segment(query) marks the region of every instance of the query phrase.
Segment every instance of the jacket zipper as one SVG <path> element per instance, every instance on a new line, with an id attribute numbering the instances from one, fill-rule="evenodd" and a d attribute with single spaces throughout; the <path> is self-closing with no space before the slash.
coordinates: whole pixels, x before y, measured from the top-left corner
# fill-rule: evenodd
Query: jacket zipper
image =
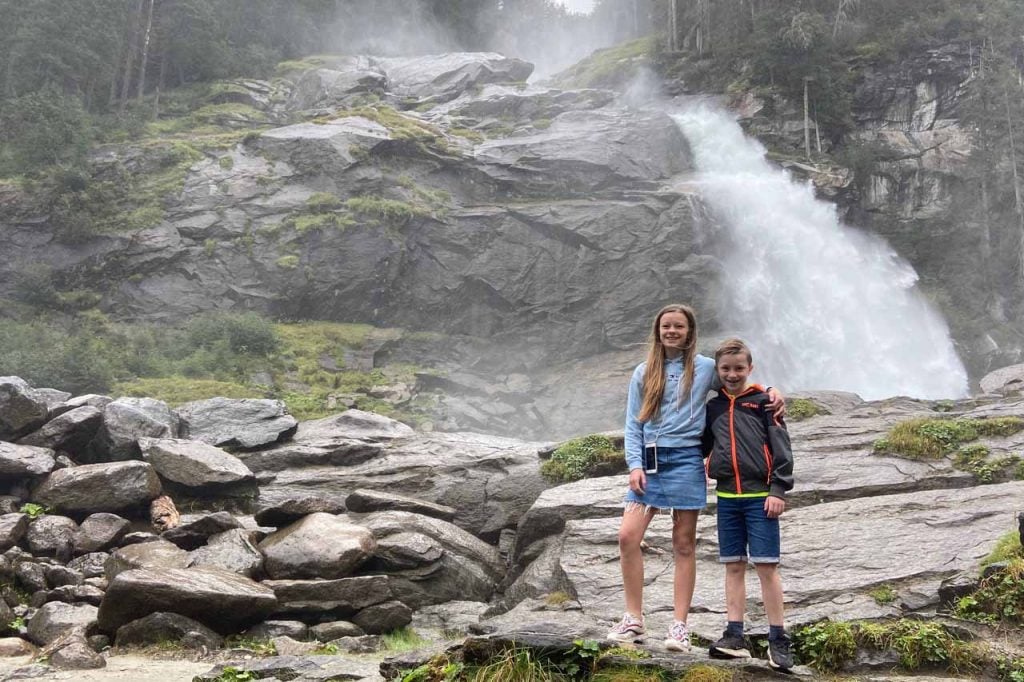
<path id="1" fill-rule="evenodd" d="M 729 411 L 729 417 L 730 439 L 732 464 L 736 486 L 736 495 L 742 494 L 742 490 L 741 479 L 739 470 L 735 431 L 734 428 L 734 419 L 735 397 L 729 395 L 730 404 Z"/>

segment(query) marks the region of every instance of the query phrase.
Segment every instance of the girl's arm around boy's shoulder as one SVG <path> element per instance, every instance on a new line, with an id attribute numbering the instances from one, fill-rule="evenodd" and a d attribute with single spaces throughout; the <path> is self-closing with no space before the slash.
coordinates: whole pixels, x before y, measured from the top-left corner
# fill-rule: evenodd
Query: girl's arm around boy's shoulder
<path id="1" fill-rule="evenodd" d="M 772 467 L 770 487 L 770 494 L 784 498 L 786 492 L 792 489 L 794 484 L 793 471 L 793 456 L 791 440 L 783 419 L 767 408 L 767 401 L 764 406 L 766 416 L 768 444 L 772 454 Z"/>

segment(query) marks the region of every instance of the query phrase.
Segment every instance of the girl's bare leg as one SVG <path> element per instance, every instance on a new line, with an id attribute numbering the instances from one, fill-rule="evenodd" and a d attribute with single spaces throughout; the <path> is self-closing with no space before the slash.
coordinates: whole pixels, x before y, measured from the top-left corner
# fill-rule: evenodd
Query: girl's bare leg
<path id="1" fill-rule="evenodd" d="M 638 618 L 643 615 L 643 592 L 644 570 L 641 542 L 648 526 L 655 513 L 654 509 L 645 510 L 639 506 L 625 509 L 619 533 L 620 564 L 622 572 L 626 611 Z"/>
<path id="2" fill-rule="evenodd" d="M 673 515 L 673 530 L 672 534 L 674 558 L 674 614 L 676 620 L 683 621 L 687 620 L 695 587 L 696 571 L 695 545 L 696 541 L 696 528 L 699 510 L 674 510 Z"/>

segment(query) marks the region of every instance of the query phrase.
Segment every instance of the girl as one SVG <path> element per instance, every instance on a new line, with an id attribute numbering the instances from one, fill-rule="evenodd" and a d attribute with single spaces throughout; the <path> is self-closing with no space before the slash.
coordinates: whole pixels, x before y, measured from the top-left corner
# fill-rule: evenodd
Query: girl
<path id="1" fill-rule="evenodd" d="M 646 361 L 635 369 L 629 387 L 625 433 L 625 454 L 629 471 L 629 489 L 619 534 L 620 559 L 625 597 L 625 614 L 621 622 L 608 633 L 608 640 L 633 641 L 645 635 L 642 600 L 644 570 L 641 543 L 647 528 L 658 509 L 672 509 L 674 568 L 674 622 L 669 629 L 665 644 L 668 650 L 685 651 L 690 647 L 687 619 L 695 585 L 696 564 L 695 551 L 697 517 L 706 504 L 707 487 L 700 442 L 705 423 L 705 403 L 709 391 L 717 385 L 714 360 L 696 353 L 697 327 L 694 311 L 686 305 L 673 304 L 662 308 L 654 319 Z M 769 389 L 773 406 L 781 414 L 784 409 L 781 397 L 774 389 Z"/>

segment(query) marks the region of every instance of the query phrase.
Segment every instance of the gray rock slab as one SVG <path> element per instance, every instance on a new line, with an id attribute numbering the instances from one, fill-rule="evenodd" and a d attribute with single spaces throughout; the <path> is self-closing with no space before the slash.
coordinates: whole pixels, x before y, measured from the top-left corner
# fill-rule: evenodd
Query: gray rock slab
<path id="1" fill-rule="evenodd" d="M 265 556 L 265 568 L 267 575 L 275 579 L 319 577 L 329 579 L 345 577 L 373 554 L 376 544 L 373 533 L 365 527 L 355 524 L 344 517 L 323 513 L 314 513 L 293 524 L 270 535 L 259 544 L 259 549 Z"/>
<path id="2" fill-rule="evenodd" d="M 412 621 L 412 609 L 401 601 L 393 600 L 388 602 L 377 604 L 367 607 L 354 615 L 352 619 L 355 624 L 369 634 L 376 635 L 394 631 L 404 627 Z"/>
<path id="3" fill-rule="evenodd" d="M 980 381 L 982 392 L 1007 396 L 1024 394 L 1024 363 L 1000 368 L 985 375 Z"/>
<path id="4" fill-rule="evenodd" d="M 211 536 L 206 546 L 189 552 L 188 567 L 206 567 L 219 568 L 257 579 L 261 576 L 264 557 L 250 540 L 251 532 L 243 529 L 233 529 Z"/>
<path id="5" fill-rule="evenodd" d="M 47 420 L 49 406 L 46 395 L 39 393 L 20 377 L 6 376 L 0 378 L 0 440 L 11 441 L 38 428 Z"/>
<path id="6" fill-rule="evenodd" d="M 341 514 L 347 510 L 344 502 L 316 495 L 306 495 L 281 499 L 277 502 L 268 504 L 257 511 L 254 518 L 259 525 L 277 528 L 288 525 L 310 514 L 320 512 L 332 514 Z"/>
<path id="7" fill-rule="evenodd" d="M 265 580 L 261 584 L 272 589 L 278 600 L 277 616 L 299 616 L 322 619 L 327 617 L 346 618 L 369 606 L 389 601 L 394 598 L 388 576 L 375 575 L 329 580 Z"/>
<path id="8" fill-rule="evenodd" d="M 665 113 L 603 109 L 596 111 L 570 111 L 556 117 L 548 129 L 531 134 L 485 141 L 474 149 L 474 155 L 484 171 L 496 180 L 516 184 L 517 190 L 545 195 L 556 193 L 563 197 L 583 194 L 597 186 L 614 184 L 618 186 L 638 185 L 654 187 L 653 183 L 692 169 L 692 161 L 688 143 L 673 120 Z"/>
<path id="9" fill-rule="evenodd" d="M 28 621 L 28 636 L 31 641 L 39 645 L 47 645 L 70 630 L 77 628 L 88 630 L 92 629 L 96 624 L 98 609 L 94 606 L 86 604 L 69 604 L 61 602 L 49 602 L 41 607 Z"/>
<path id="10" fill-rule="evenodd" d="M 444 521 L 407 512 L 391 511 L 371 514 L 359 521 L 374 533 L 378 543 L 371 566 L 390 575 L 392 590 L 398 600 L 414 608 L 457 599 L 483 601 L 489 599 L 504 574 L 504 567 L 496 548 L 482 541 L 459 527 Z"/>
<path id="11" fill-rule="evenodd" d="M 135 569 L 152 569 L 156 570 L 178 568 L 186 568 L 188 560 L 188 555 L 186 551 L 171 543 L 163 540 L 158 540 L 151 542 L 130 545 L 118 549 L 108 556 L 103 565 L 104 570 L 103 575 L 109 580 L 113 580 L 122 572 Z"/>
<path id="12" fill-rule="evenodd" d="M 345 505 L 350 512 L 402 511 L 413 513 L 440 519 L 446 521 L 452 521 L 458 513 L 456 509 L 413 497 L 369 490 L 356 490 L 346 498 Z"/>
<path id="13" fill-rule="evenodd" d="M 19 444 L 48 448 L 70 453 L 72 457 L 79 456 L 95 435 L 102 421 L 102 410 L 88 405 L 66 411 L 47 422 L 39 429 L 19 439 Z"/>
<path id="14" fill-rule="evenodd" d="M 206 443 L 180 439 L 163 439 L 141 438 L 138 442 L 144 460 L 150 463 L 162 478 L 195 493 L 213 492 L 255 485 L 255 476 L 237 457 L 217 447 Z"/>
<path id="15" fill-rule="evenodd" d="M 6 514 L 0 515 L 0 552 L 3 552 L 18 544 L 28 528 L 29 524 L 29 518 L 27 514 L 17 513 Z"/>
<path id="16" fill-rule="evenodd" d="M 116 461 L 139 458 L 140 453 L 137 441 L 141 438 L 176 438 L 178 434 L 178 418 L 164 402 L 148 398 L 138 398 L 124 397 L 107 404 L 103 411 L 103 420 L 90 446 L 91 454 L 97 461 Z"/>
<path id="17" fill-rule="evenodd" d="M 343 637 L 357 637 L 366 634 L 358 625 L 349 621 L 330 621 L 332 622 L 320 623 L 309 628 L 309 634 L 315 639 L 320 642 L 328 642 Z"/>
<path id="18" fill-rule="evenodd" d="M 278 400 L 213 398 L 208 400 L 192 402 L 179 406 L 176 410 L 180 420 L 180 433 L 182 438 L 200 441 L 219 447 L 234 448 L 255 448 L 286 439 L 296 432 L 298 421 L 287 413 L 284 403 Z"/>
<path id="19" fill-rule="evenodd" d="M 143 646 L 173 642 L 187 649 L 219 649 L 223 644 L 223 637 L 198 621 L 176 613 L 157 612 L 122 625 L 116 632 L 115 645 L 119 647 L 130 646 Z"/>
<path id="20" fill-rule="evenodd" d="M 316 107 L 338 107 L 349 101 L 352 96 L 370 92 L 383 94 L 387 83 L 387 76 L 375 57 L 353 56 L 330 60 L 329 66 L 308 71 L 300 76 L 290 94 L 287 106 L 291 109 L 308 109 Z"/>
<path id="21" fill-rule="evenodd" d="M 46 514 L 31 522 L 25 536 L 27 545 L 33 554 L 52 556 L 59 553 L 67 553 L 69 559 L 74 536 L 78 529 L 78 525 L 73 519 L 58 515 Z"/>
<path id="22" fill-rule="evenodd" d="M 131 522 L 124 518 L 114 514 L 106 513 L 90 514 L 81 524 L 74 536 L 73 546 L 75 554 L 85 554 L 107 550 L 115 545 L 130 530 Z"/>
<path id="23" fill-rule="evenodd" d="M 794 626 L 828 617 L 837 620 L 886 617 L 896 614 L 894 607 L 877 605 L 867 592 L 886 582 L 909 592 L 919 583 L 929 583 L 965 571 L 973 571 L 1012 521 L 1006 502 L 1024 494 L 1024 481 L 954 490 L 929 490 L 826 503 L 787 511 L 782 518 L 783 550 L 782 574 L 786 597 L 787 623 Z M 616 520 L 593 519 L 568 522 L 563 537 L 564 542 L 557 568 L 578 597 L 585 616 L 609 625 L 621 616 L 622 598 Z M 723 572 L 717 561 L 717 540 L 714 515 L 702 515 L 698 523 L 697 584 L 690 621 L 691 629 L 707 638 L 719 635 L 724 614 Z M 647 536 L 645 604 L 658 627 L 670 624 L 672 598 L 671 523 L 668 517 L 655 517 Z M 748 616 L 753 628 L 763 626 L 763 616 L 757 605 L 758 587 L 752 571 L 748 576 Z"/>
<path id="24" fill-rule="evenodd" d="M 231 660 L 215 666 L 208 672 L 194 677 L 194 682 L 219 682 L 225 668 L 230 667 L 243 672 L 251 672 L 256 680 L 292 680 L 296 682 L 326 682 L 350 680 L 357 680 L 367 682 L 382 682 L 383 678 L 378 673 L 379 664 L 375 661 L 353 656 L 329 655 L 312 655 L 308 656 L 280 656 L 263 659 Z"/>
<path id="25" fill-rule="evenodd" d="M 54 451 L 48 448 L 23 445 L 0 441 L 0 479 L 19 479 L 25 477 L 36 477 L 48 475 L 55 467 Z"/>
<path id="26" fill-rule="evenodd" d="M 182 517 L 180 525 L 163 532 L 161 538 L 175 544 L 185 550 L 192 550 L 207 543 L 209 538 L 218 534 L 240 527 L 240 522 L 230 513 L 224 511 L 204 514 L 186 515 Z"/>
<path id="27" fill-rule="evenodd" d="M 305 639 L 311 629 L 306 623 L 296 620 L 268 620 L 253 626 L 242 633 L 242 637 L 259 640 L 268 640 L 275 637 L 286 636 L 300 640 Z"/>
<path id="28" fill-rule="evenodd" d="M 49 418 L 53 419 L 64 413 L 81 407 L 88 406 L 96 408 L 102 412 L 106 405 L 113 401 L 113 397 L 97 394 L 84 394 L 86 395 L 77 396 L 70 398 L 64 402 L 50 407 Z"/>
<path id="29" fill-rule="evenodd" d="M 533 71 L 533 64 L 499 54 L 482 53 L 451 53 L 411 58 L 391 58 L 378 60 L 388 76 L 388 91 L 400 97 L 414 97 L 439 102 L 454 99 L 467 90 L 491 83 L 507 83 L 524 82 Z"/>
<path id="30" fill-rule="evenodd" d="M 293 496 L 314 494 L 342 501 L 355 489 L 369 489 L 413 496 L 456 509 L 455 524 L 484 539 L 496 541 L 502 529 L 514 526 L 540 493 L 550 485 L 540 476 L 537 445 L 511 439 L 467 433 L 432 433 L 397 439 L 381 444 L 382 448 L 370 460 L 343 465 L 338 461 L 332 465 L 296 466 L 276 473 L 273 481 L 261 486 L 261 497 L 272 500 Z M 295 439 L 303 438 L 301 428 Z"/>
<path id="31" fill-rule="evenodd" d="M 150 464 L 137 461 L 128 461 L 85 465 L 58 470 L 46 477 L 32 495 L 33 501 L 58 510 L 81 513 L 116 512 L 146 504 L 160 494 L 161 486 L 158 476 Z"/>
<path id="32" fill-rule="evenodd" d="M 258 150 L 272 160 L 285 162 L 300 172 L 325 173 L 340 175 L 363 160 L 367 154 L 383 143 L 391 140 L 391 134 L 383 125 L 359 116 L 352 116 L 329 120 L 323 124 L 301 123 L 263 132 L 255 143 Z"/>
<path id="33" fill-rule="evenodd" d="M 151 613 L 160 612 L 178 613 L 199 621 L 223 634 L 237 632 L 252 624 L 265 620 L 276 607 L 277 601 L 272 590 L 243 576 L 217 569 L 193 569 L 138 569 L 121 572 L 111 581 L 97 616 L 100 629 L 106 632 L 114 632 L 123 625 Z"/>

